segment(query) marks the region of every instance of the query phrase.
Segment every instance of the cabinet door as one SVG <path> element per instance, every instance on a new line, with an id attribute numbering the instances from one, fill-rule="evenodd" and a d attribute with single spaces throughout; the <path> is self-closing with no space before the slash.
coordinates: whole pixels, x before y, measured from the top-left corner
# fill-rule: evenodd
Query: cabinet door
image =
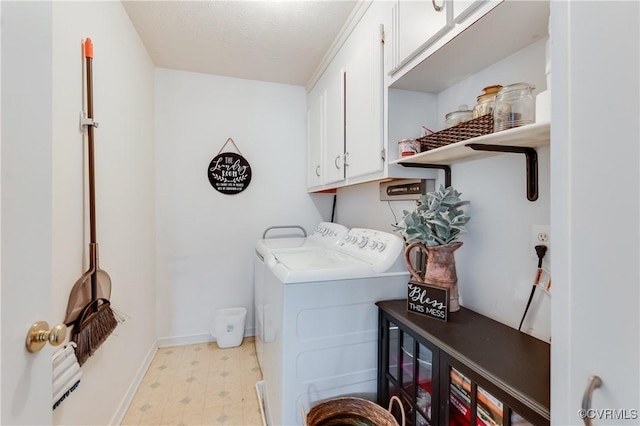
<path id="1" fill-rule="evenodd" d="M 382 26 L 376 16 L 366 16 L 352 35 L 347 46 L 346 83 L 346 113 L 345 118 L 346 128 L 347 164 L 346 177 L 351 178 L 382 171 L 384 163 L 383 154 L 383 59 Z"/>
<path id="2" fill-rule="evenodd" d="M 400 0 L 398 12 L 399 24 L 398 28 L 399 44 L 399 52 L 401 63 L 410 59 L 416 54 L 418 50 L 427 46 L 439 38 L 451 28 L 451 21 L 447 15 L 450 14 L 450 7 L 449 0 Z"/>
<path id="3" fill-rule="evenodd" d="M 326 137 L 324 152 L 324 175 L 323 184 L 329 184 L 339 182 L 345 179 L 344 157 L 345 151 L 345 120 L 344 105 L 345 101 L 344 82 L 344 70 L 340 69 L 328 75 L 327 86 L 325 94 L 325 111 L 326 121 L 325 125 Z"/>
<path id="4" fill-rule="evenodd" d="M 516 401 L 505 393 L 465 366 L 454 361 L 450 357 L 442 356 L 440 375 L 443 379 L 440 397 L 442 401 L 446 401 L 441 419 L 442 423 L 451 426 L 500 426 L 505 425 L 522 426 L 541 425 L 548 424 L 548 420 L 546 420 Z"/>
<path id="5" fill-rule="evenodd" d="M 417 425 L 424 426 L 437 424 L 438 406 L 438 393 L 434 392 L 438 387 L 437 370 L 438 352 L 425 342 L 416 341 L 411 334 L 386 319 L 382 321 L 384 329 L 380 356 L 381 362 L 379 374 L 379 403 L 384 406 L 389 405 L 389 399 L 393 396 L 398 396 L 402 402 L 406 417 L 406 426 Z M 400 420 L 399 410 L 394 405 L 393 414 Z"/>
<path id="6" fill-rule="evenodd" d="M 407 334 L 407 337 L 403 343 L 403 354 L 405 363 L 411 361 L 413 370 L 412 374 L 406 376 L 403 381 L 403 387 L 410 396 L 413 408 L 408 416 L 411 420 L 412 424 L 419 426 L 424 426 L 434 424 L 434 410 L 432 410 L 432 398 L 434 386 L 434 374 L 433 370 L 434 360 L 434 351 L 418 341 L 414 342 Z"/>
<path id="7" fill-rule="evenodd" d="M 401 61 L 399 45 L 399 3 L 396 1 L 390 6 L 387 19 L 385 21 L 385 39 L 384 41 L 386 48 L 384 55 L 384 70 L 385 74 L 391 75 L 400 67 Z"/>
<path id="8" fill-rule="evenodd" d="M 503 0 L 452 0 L 451 7 L 452 5 L 452 12 L 453 22 L 456 23 L 462 22 L 467 16 L 481 5 L 488 1 L 492 3 L 498 3 Z"/>
<path id="9" fill-rule="evenodd" d="M 308 189 L 322 185 L 322 176 L 323 172 L 322 161 L 322 154 L 324 143 L 324 113 L 325 109 L 324 105 L 325 99 L 323 91 L 319 90 L 315 90 L 309 93 L 307 115 L 307 183 Z"/>

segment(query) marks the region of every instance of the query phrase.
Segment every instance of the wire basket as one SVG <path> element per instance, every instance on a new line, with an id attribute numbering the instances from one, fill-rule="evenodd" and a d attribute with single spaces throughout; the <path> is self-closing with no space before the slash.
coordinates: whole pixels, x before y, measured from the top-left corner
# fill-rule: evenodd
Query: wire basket
<path id="1" fill-rule="evenodd" d="M 355 397 L 337 397 L 319 403 L 312 408 L 306 416 L 303 415 L 305 426 L 400 426 L 391 413 L 372 401 Z M 402 426 L 404 426 L 404 411 L 399 400 L 395 401 L 399 404 L 402 412 Z M 389 409 L 395 400 L 392 399 Z"/>
<path id="2" fill-rule="evenodd" d="M 432 134 L 427 136 L 421 137 L 416 139 L 420 144 L 421 152 L 423 152 L 465 140 L 492 133 L 494 128 L 493 114 L 487 114 L 482 116 Z"/>

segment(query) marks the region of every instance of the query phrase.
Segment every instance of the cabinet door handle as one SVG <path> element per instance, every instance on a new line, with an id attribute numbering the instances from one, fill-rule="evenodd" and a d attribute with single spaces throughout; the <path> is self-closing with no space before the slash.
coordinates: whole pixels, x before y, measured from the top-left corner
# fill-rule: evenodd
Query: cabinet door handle
<path id="1" fill-rule="evenodd" d="M 320 166 L 318 165 L 315 170 L 315 175 L 316 173 L 317 177 L 320 177 L 320 173 L 319 172 Z"/>
<path id="2" fill-rule="evenodd" d="M 602 385 L 602 381 L 600 377 L 594 375 L 589 378 L 589 382 L 582 399 L 581 413 L 585 426 L 592 426 L 590 415 L 591 407 L 591 400 L 594 390 Z"/>
<path id="3" fill-rule="evenodd" d="M 339 170 L 340 168 L 340 164 L 339 166 L 338 162 L 340 158 L 340 155 L 336 156 L 336 157 L 334 161 L 335 168 Z"/>
<path id="4" fill-rule="evenodd" d="M 442 6 L 437 5 L 436 0 L 432 0 L 432 3 L 434 8 L 436 12 L 441 12 L 444 8 L 444 0 Z"/>

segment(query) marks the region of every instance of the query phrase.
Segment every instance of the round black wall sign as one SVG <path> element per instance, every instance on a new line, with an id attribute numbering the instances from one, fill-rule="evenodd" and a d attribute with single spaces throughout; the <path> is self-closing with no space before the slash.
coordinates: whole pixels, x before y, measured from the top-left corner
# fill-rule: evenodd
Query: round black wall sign
<path id="1" fill-rule="evenodd" d="M 211 184 L 216 190 L 224 194 L 236 194 L 241 192 L 247 188 L 251 180 L 252 175 L 250 165 L 244 157 L 238 154 L 230 152 L 226 152 L 220 154 L 213 158 L 208 169 L 208 177 Z"/>

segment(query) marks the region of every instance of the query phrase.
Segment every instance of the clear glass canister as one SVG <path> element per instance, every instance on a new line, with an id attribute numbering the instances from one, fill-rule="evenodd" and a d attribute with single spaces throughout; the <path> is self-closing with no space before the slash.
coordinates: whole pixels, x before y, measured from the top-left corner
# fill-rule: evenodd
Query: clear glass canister
<path id="1" fill-rule="evenodd" d="M 499 131 L 534 123 L 535 119 L 535 98 L 533 95 L 534 86 L 527 83 L 518 83 L 506 86 L 499 91 L 496 97 L 493 114 L 494 114 L 494 131 Z"/>
<path id="2" fill-rule="evenodd" d="M 495 99 L 498 93 L 502 87 L 501 85 L 491 85 L 493 86 L 488 86 L 483 89 L 483 93 L 477 97 L 477 102 L 473 110 L 473 118 L 477 118 L 487 114 L 491 114 L 493 111 Z"/>
<path id="3" fill-rule="evenodd" d="M 468 109 L 468 105 L 460 105 L 458 110 L 446 114 L 445 119 L 445 129 L 455 126 L 459 124 L 473 119 L 473 111 Z"/>

